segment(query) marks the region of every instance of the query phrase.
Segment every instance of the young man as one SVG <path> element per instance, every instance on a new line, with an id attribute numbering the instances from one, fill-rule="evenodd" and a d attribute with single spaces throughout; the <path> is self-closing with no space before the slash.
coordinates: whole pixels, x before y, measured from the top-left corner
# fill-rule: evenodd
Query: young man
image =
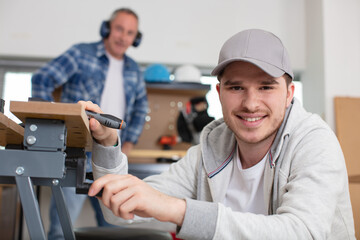
<path id="1" fill-rule="evenodd" d="M 93 196 L 103 189 L 101 201 L 104 206 L 103 210 L 108 220 L 115 224 L 125 222 L 120 218 L 136 221 L 138 217 L 152 217 L 158 220 L 175 223 L 178 227 L 177 237 L 188 239 L 355 239 L 354 226 L 348 187 L 348 178 L 343 155 L 336 137 L 330 128 L 319 116 L 306 112 L 297 100 L 293 98 L 294 91 L 293 76 L 288 54 L 281 41 L 273 34 L 262 30 L 253 29 L 240 32 L 226 41 L 220 52 L 219 63 L 212 73 L 220 80 L 217 88 L 222 107 L 224 118 L 214 121 L 205 127 L 201 136 L 200 144 L 189 149 L 185 157 L 170 167 L 169 171 L 157 176 L 151 176 L 142 181 L 131 175 L 126 175 L 127 163 L 126 155 L 120 153 L 120 146 L 114 147 L 118 140 L 115 132 L 101 126 L 92 118 L 90 125 L 97 143 L 94 147 L 93 167 L 96 179 L 89 191 L 89 195 Z M 82 102 L 86 108 L 97 111 L 101 111 L 97 106 L 90 103 Z"/>
<path id="2" fill-rule="evenodd" d="M 131 46 L 137 46 L 141 39 L 138 28 L 138 15 L 130 9 L 122 8 L 113 12 L 109 20 L 102 23 L 101 31 L 102 41 L 94 43 L 88 43 L 76 44 L 60 56 L 51 61 L 32 76 L 32 97 L 39 98 L 49 101 L 53 101 L 53 93 L 55 89 L 62 88 L 60 102 L 72 103 L 82 100 L 88 100 L 100 105 L 105 112 L 123 119 L 128 123 L 125 130 L 121 131 L 122 152 L 128 154 L 136 143 L 142 131 L 148 106 L 145 84 L 138 65 L 134 60 L 125 54 L 127 49 Z M 82 208 L 86 195 L 76 195 L 74 188 L 64 188 L 64 193 L 72 222 L 75 222 Z M 63 235 L 57 214 L 54 201 L 52 201 L 50 211 L 50 229 L 48 239 L 62 239 Z M 97 217 L 98 225 L 107 224 L 102 221 L 101 210 Z"/>

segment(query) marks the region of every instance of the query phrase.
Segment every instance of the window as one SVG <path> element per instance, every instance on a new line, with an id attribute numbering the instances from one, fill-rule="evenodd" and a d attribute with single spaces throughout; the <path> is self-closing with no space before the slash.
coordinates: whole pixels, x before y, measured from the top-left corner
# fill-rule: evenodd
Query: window
<path id="1" fill-rule="evenodd" d="M 222 110 L 218 95 L 216 88 L 216 85 L 218 82 L 217 78 L 212 76 L 202 76 L 200 80 L 202 84 L 206 84 L 211 86 L 210 89 L 206 95 L 206 98 L 209 106 L 208 109 L 208 114 L 216 119 L 218 119 L 222 117 Z"/>
<path id="2" fill-rule="evenodd" d="M 31 80 L 32 74 L 42 66 L 49 60 L 45 59 L 18 58 L 6 57 L 0 57 L 0 97 L 5 100 L 4 113 L 8 117 L 18 123 L 21 122 L 9 111 L 10 105 L 10 101 L 28 101 L 28 98 L 31 97 Z"/>
<path id="3" fill-rule="evenodd" d="M 10 101 L 27 101 L 30 96 L 31 98 L 31 79 L 32 73 L 26 72 L 6 72 L 4 76 L 4 81 L 2 97 L 5 101 L 4 114 L 15 122 L 20 123 L 20 120 L 11 113 L 9 109 L 10 105 Z"/>

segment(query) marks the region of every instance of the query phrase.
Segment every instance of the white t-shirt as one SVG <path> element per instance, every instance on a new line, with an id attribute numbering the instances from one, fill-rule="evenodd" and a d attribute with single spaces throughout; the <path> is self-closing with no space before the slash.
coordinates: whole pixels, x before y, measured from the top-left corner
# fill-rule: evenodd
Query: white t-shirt
<path id="1" fill-rule="evenodd" d="M 101 99 L 100 107 L 104 113 L 111 114 L 124 120 L 126 106 L 126 102 L 124 90 L 123 79 L 123 70 L 124 60 L 119 60 L 112 57 L 108 52 L 106 54 L 109 60 L 109 66 Z"/>
<path id="2" fill-rule="evenodd" d="M 242 169 L 242 165 L 240 160 L 238 148 L 234 157 L 234 165 L 230 182 L 223 202 L 225 206 L 230 207 L 233 211 L 246 212 L 267 215 L 267 208 L 264 201 L 263 185 L 264 179 L 264 172 L 266 161 L 268 154 L 258 163 L 251 167 L 246 169 Z"/>

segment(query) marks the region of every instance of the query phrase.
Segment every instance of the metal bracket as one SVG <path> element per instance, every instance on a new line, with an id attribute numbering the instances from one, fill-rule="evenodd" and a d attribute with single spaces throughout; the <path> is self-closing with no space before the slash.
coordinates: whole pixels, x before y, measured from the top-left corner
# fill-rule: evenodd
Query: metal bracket
<path id="1" fill-rule="evenodd" d="M 61 120 L 43 119 L 35 119 L 29 118 L 26 119 L 24 136 L 24 148 L 30 151 L 64 151 L 66 147 L 66 132 L 67 134 L 65 122 Z"/>

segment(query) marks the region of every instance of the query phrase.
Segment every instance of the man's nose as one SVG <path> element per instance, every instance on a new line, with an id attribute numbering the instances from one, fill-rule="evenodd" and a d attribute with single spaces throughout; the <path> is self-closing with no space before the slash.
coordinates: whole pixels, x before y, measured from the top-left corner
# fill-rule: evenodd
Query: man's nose
<path id="1" fill-rule="evenodd" d="M 121 38 L 122 42 L 124 39 L 125 41 L 126 35 L 124 32 L 120 32 L 118 36 L 120 40 Z"/>
<path id="2" fill-rule="evenodd" d="M 247 89 L 245 93 L 244 98 L 242 101 L 242 105 L 246 110 L 250 112 L 255 112 L 257 109 L 258 111 L 259 103 L 259 97 L 258 92 L 252 89 Z"/>

